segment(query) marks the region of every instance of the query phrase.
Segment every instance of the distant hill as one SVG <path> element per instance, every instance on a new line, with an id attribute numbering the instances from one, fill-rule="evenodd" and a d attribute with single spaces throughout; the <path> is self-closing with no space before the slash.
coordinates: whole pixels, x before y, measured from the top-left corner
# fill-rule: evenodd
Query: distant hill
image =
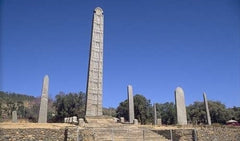
<path id="1" fill-rule="evenodd" d="M 23 94 L 11 93 L 0 91 L 0 101 L 1 103 L 5 103 L 6 101 L 10 100 L 15 103 L 15 102 L 26 101 L 30 101 L 35 99 L 35 97 L 33 96 L 31 96 Z"/>
<path id="2" fill-rule="evenodd" d="M 27 118 L 35 114 L 36 113 L 31 113 L 33 105 L 38 105 L 39 98 L 35 98 L 34 96 L 30 96 L 25 94 L 9 93 L 9 92 L 0 91 L 0 120 L 4 120 L 11 119 L 11 115 L 12 111 L 16 110 L 19 118 Z M 37 112 L 38 109 L 39 108 L 35 108 Z"/>

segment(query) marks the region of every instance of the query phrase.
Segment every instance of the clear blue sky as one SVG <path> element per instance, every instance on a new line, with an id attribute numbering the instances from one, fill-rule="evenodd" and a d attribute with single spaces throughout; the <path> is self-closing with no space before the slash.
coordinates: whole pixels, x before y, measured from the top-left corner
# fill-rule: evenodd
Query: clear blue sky
<path id="1" fill-rule="evenodd" d="M 142 94 L 153 102 L 174 102 L 174 91 L 177 86 L 181 86 L 185 93 L 185 100 L 187 105 L 197 101 L 203 101 L 202 94 L 205 91 L 209 100 L 219 100 L 229 107 L 240 106 L 240 0 L 234 0 L 116 0 L 91 0 L 87 1 L 73 0 L 0 0 L 1 11 L 0 48 L 0 89 L 4 91 L 20 93 L 37 96 L 41 95 L 42 80 L 45 74 L 49 75 L 50 83 L 49 94 L 52 98 L 59 92 L 85 92 L 86 85 L 92 14 L 95 7 L 100 6 L 104 11 L 105 20 L 104 33 L 104 83 L 103 106 L 108 107 L 117 107 L 119 103 L 127 98 L 127 85 L 132 84 L 134 93 Z"/>

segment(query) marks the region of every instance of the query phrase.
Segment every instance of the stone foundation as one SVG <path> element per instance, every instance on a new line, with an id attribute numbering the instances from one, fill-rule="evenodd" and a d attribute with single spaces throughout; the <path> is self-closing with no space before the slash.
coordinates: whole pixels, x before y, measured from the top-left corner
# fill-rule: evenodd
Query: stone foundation
<path id="1" fill-rule="evenodd" d="M 240 141 L 240 127 L 224 126 L 218 126 L 220 127 L 212 126 L 205 126 L 197 128 L 198 141 Z"/>
<path id="2" fill-rule="evenodd" d="M 182 128 L 163 129 L 153 130 L 155 133 L 151 133 L 147 127 L 142 128 L 138 128 L 137 126 L 121 124 L 117 124 L 116 126 L 111 126 L 103 128 L 96 127 L 90 128 L 78 128 L 79 133 L 77 137 L 77 126 L 66 125 L 55 127 L 59 124 L 55 124 L 48 128 L 46 126 L 35 124 L 39 128 L 29 127 L 27 126 L 34 126 L 34 124 L 26 125 L 22 124 L 21 128 L 17 123 L 15 128 L 8 128 L 0 125 L 0 141 L 33 141 L 37 140 L 42 141 L 74 141 L 78 139 L 85 141 L 89 141 L 100 140 L 105 137 L 110 140 L 113 138 L 115 139 L 122 138 L 122 140 L 141 140 L 145 139 L 145 141 L 150 140 L 161 138 L 161 140 L 171 140 L 171 130 L 172 132 L 172 139 L 175 141 L 195 141 L 195 136 L 197 139 L 197 141 L 240 141 L 240 127 L 222 126 L 209 126 L 195 127 L 195 129 L 180 129 Z M 157 136 L 156 133 L 160 135 L 161 136 Z"/>
<path id="3" fill-rule="evenodd" d="M 37 128 L 33 128 L 15 129 L 6 129 L 0 128 L 0 140 L 3 141 L 10 141 L 8 140 L 15 141 L 37 141 L 35 140 L 42 141 L 67 141 L 76 140 L 76 127 L 71 127 L 71 128 L 53 129 Z"/>

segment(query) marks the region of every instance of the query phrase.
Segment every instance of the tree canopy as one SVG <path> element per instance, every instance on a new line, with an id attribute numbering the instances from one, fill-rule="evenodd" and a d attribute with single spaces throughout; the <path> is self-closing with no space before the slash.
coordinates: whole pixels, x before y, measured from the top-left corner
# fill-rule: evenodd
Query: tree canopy
<path id="1" fill-rule="evenodd" d="M 134 108 L 135 118 L 142 124 L 146 124 L 152 122 L 152 108 L 150 100 L 148 100 L 142 95 L 138 94 L 134 96 Z M 128 109 L 128 100 L 124 100 L 126 101 L 121 102 L 117 108 L 116 113 L 117 113 L 117 117 L 123 117 L 127 120 L 129 120 Z"/>
<path id="2" fill-rule="evenodd" d="M 55 121 L 58 122 L 63 122 L 63 119 L 66 117 L 77 116 L 78 118 L 80 117 L 84 117 L 85 113 L 85 99 L 86 101 L 85 95 L 83 92 L 75 93 L 70 93 L 66 94 L 62 92 L 61 92 L 54 98 L 56 99 L 52 106 L 54 106 L 56 110 Z"/>

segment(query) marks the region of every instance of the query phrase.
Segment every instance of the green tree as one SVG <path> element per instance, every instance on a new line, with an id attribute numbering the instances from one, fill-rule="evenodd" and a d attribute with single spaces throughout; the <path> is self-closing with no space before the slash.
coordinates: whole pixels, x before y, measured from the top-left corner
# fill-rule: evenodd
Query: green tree
<path id="1" fill-rule="evenodd" d="M 156 109 L 158 114 L 157 116 L 161 118 L 162 122 L 162 124 L 171 125 L 171 124 L 175 124 L 176 122 L 176 113 L 175 106 L 173 102 L 167 102 L 163 104 L 157 103 L 156 104 Z"/>
<path id="2" fill-rule="evenodd" d="M 103 108 L 103 115 L 112 116 L 112 117 L 116 117 L 116 109 L 112 107 L 108 107 L 110 108 Z"/>
<path id="3" fill-rule="evenodd" d="M 40 97 L 38 98 L 32 102 L 31 106 L 30 107 L 26 107 L 25 110 L 25 118 L 26 118 L 31 122 L 37 122 L 38 120 L 39 113 L 40 107 Z"/>
<path id="4" fill-rule="evenodd" d="M 69 94 L 59 93 L 56 97 L 55 96 L 56 100 L 53 104 L 56 110 L 55 121 L 59 122 L 63 122 L 63 119 L 66 117 L 75 116 L 80 117 L 84 117 L 85 113 L 85 94 L 81 92 L 79 93 L 67 93 Z"/>
<path id="5" fill-rule="evenodd" d="M 194 104 L 190 104 L 187 108 L 187 112 L 188 122 L 193 123 L 191 124 L 195 124 L 206 123 L 207 122 L 206 115 L 205 107 L 203 102 L 194 102 Z"/>
<path id="6" fill-rule="evenodd" d="M 210 114 L 212 123 L 218 123 L 225 124 L 227 120 L 231 119 L 232 115 L 229 114 L 228 110 L 227 110 L 225 105 L 218 101 L 208 101 L 209 109 Z"/>
<path id="7" fill-rule="evenodd" d="M 226 106 L 220 102 L 218 101 L 208 101 L 209 110 L 211 118 L 212 123 L 218 123 L 225 124 L 227 120 L 228 120 L 234 117 L 235 113 L 234 111 L 230 109 L 226 109 Z M 188 121 L 192 122 L 194 124 L 207 123 L 206 116 L 205 106 L 203 102 L 194 102 L 194 104 L 192 104 L 187 107 Z"/>
<path id="8" fill-rule="evenodd" d="M 128 121 L 129 119 L 128 110 L 129 112 L 128 107 L 128 100 L 124 100 L 126 101 L 121 102 L 117 108 L 116 113 L 116 114 L 118 118 L 123 117 Z"/>
<path id="9" fill-rule="evenodd" d="M 134 96 L 134 106 L 135 118 L 139 120 L 141 124 L 143 124 L 152 123 L 153 119 L 152 113 L 153 109 L 152 111 L 152 106 L 150 100 L 148 100 L 142 95 L 138 94 Z"/>
<path id="10" fill-rule="evenodd" d="M 135 117 L 141 124 L 145 124 L 153 122 L 152 121 L 152 108 L 150 100 L 148 100 L 142 95 L 138 94 L 134 96 L 134 107 Z M 126 101 L 121 102 L 117 108 L 116 113 L 117 113 L 117 117 L 123 117 L 127 120 L 129 119 L 128 114 L 128 100 L 124 100 Z"/>
<path id="11" fill-rule="evenodd" d="M 25 110 L 24 106 L 23 101 L 18 101 L 17 104 L 17 113 L 18 117 L 22 118 L 25 117 Z"/>
<path id="12" fill-rule="evenodd" d="M 229 114 L 231 115 L 231 119 L 236 120 L 239 122 L 240 122 L 240 107 L 235 107 L 235 106 L 231 108 L 229 108 L 227 109 Z"/>

